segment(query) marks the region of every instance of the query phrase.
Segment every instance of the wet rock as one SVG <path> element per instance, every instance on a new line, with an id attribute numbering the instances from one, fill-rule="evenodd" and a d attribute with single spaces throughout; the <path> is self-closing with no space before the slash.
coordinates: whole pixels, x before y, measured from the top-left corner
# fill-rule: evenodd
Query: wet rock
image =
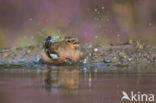
<path id="1" fill-rule="evenodd" d="M 138 48 L 136 48 L 136 45 L 112 45 L 114 46 L 108 45 L 101 45 L 85 44 L 80 46 L 84 54 L 84 58 L 82 59 L 80 63 L 83 64 L 101 63 L 102 64 L 120 64 L 130 65 L 136 63 L 151 63 L 156 64 L 156 47 L 144 47 L 138 51 L 139 45 L 141 44 L 138 44 Z M 0 54 L 0 64 L 7 63 L 9 64 L 14 63 L 40 63 L 41 55 L 40 57 L 40 53 L 42 50 L 42 46 L 40 45 L 36 45 L 38 46 L 30 46 L 18 48 L 6 49 L 1 49 Z"/>

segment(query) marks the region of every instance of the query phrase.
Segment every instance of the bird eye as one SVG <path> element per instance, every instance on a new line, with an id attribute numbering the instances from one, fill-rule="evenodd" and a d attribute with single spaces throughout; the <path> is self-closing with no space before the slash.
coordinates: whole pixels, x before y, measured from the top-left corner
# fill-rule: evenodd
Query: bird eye
<path id="1" fill-rule="evenodd" d="M 68 40 L 66 41 L 69 43 L 72 41 Z"/>

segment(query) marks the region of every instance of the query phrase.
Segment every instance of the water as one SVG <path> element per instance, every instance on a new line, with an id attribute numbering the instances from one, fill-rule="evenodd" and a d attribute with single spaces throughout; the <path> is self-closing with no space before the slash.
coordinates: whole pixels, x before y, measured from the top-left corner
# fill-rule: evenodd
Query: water
<path id="1" fill-rule="evenodd" d="M 63 67 L 58 69 L 46 68 L 39 69 L 37 68 L 32 69 L 26 68 L 0 68 L 0 103 L 121 103 L 122 91 L 129 93 L 132 91 L 136 92 L 139 91 L 142 93 L 151 93 L 156 94 L 156 68 L 151 65 L 135 65 L 132 67 L 116 67 L 102 68 L 104 69 L 98 68 L 92 68 L 82 69 L 73 66 L 71 67 Z M 124 99 L 124 103 L 130 103 L 125 100 Z M 140 103 L 145 103 L 144 101 Z M 139 103 L 141 102 L 136 102 Z"/>

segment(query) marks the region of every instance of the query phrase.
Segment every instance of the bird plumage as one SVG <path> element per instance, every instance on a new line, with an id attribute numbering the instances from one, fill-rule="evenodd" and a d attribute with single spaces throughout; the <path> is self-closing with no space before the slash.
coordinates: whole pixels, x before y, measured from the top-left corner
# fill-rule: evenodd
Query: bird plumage
<path id="1" fill-rule="evenodd" d="M 58 64 L 67 63 L 65 62 L 69 60 L 69 59 L 73 61 L 74 62 L 75 62 L 79 61 L 83 54 L 82 53 L 80 49 L 79 48 L 79 42 L 77 38 L 71 37 L 65 37 L 63 41 L 59 42 L 53 42 L 52 43 L 51 38 L 49 35 L 45 40 L 44 44 L 43 48 L 44 46 L 44 52 L 41 53 L 43 60 L 50 63 L 54 64 Z"/>

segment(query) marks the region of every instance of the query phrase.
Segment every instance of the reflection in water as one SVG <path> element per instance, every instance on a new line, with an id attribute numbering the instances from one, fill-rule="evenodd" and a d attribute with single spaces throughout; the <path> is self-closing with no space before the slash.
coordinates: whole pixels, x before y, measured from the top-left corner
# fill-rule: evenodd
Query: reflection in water
<path id="1" fill-rule="evenodd" d="M 46 68 L 48 69 L 44 69 L 43 68 L 42 73 L 43 87 L 49 91 L 51 91 L 51 89 L 55 89 L 59 88 L 59 89 L 61 88 L 66 90 L 70 92 L 73 92 L 77 90 L 79 85 L 79 76 L 80 70 L 76 68 L 72 68 L 68 69 L 69 68 L 64 69 L 66 68 L 51 70 L 53 69 Z"/>
<path id="2" fill-rule="evenodd" d="M 37 69 L 0 69 L 0 103 L 53 103 L 51 102 L 58 103 L 113 103 L 121 103 L 122 92 L 123 90 L 127 93 L 130 93 L 132 91 L 136 92 L 140 91 L 142 93 L 152 93 L 156 95 L 156 68 L 151 65 L 146 66 L 144 65 L 134 65 L 127 67 L 118 67 L 98 69 L 94 68 L 81 69 L 68 67 L 69 68 L 51 69 L 53 68 Z"/>
<path id="3" fill-rule="evenodd" d="M 52 89 L 51 88 L 51 82 L 52 84 L 51 75 L 51 69 L 43 69 L 42 74 L 43 74 L 42 78 L 44 87 L 45 88 L 48 90 Z"/>

